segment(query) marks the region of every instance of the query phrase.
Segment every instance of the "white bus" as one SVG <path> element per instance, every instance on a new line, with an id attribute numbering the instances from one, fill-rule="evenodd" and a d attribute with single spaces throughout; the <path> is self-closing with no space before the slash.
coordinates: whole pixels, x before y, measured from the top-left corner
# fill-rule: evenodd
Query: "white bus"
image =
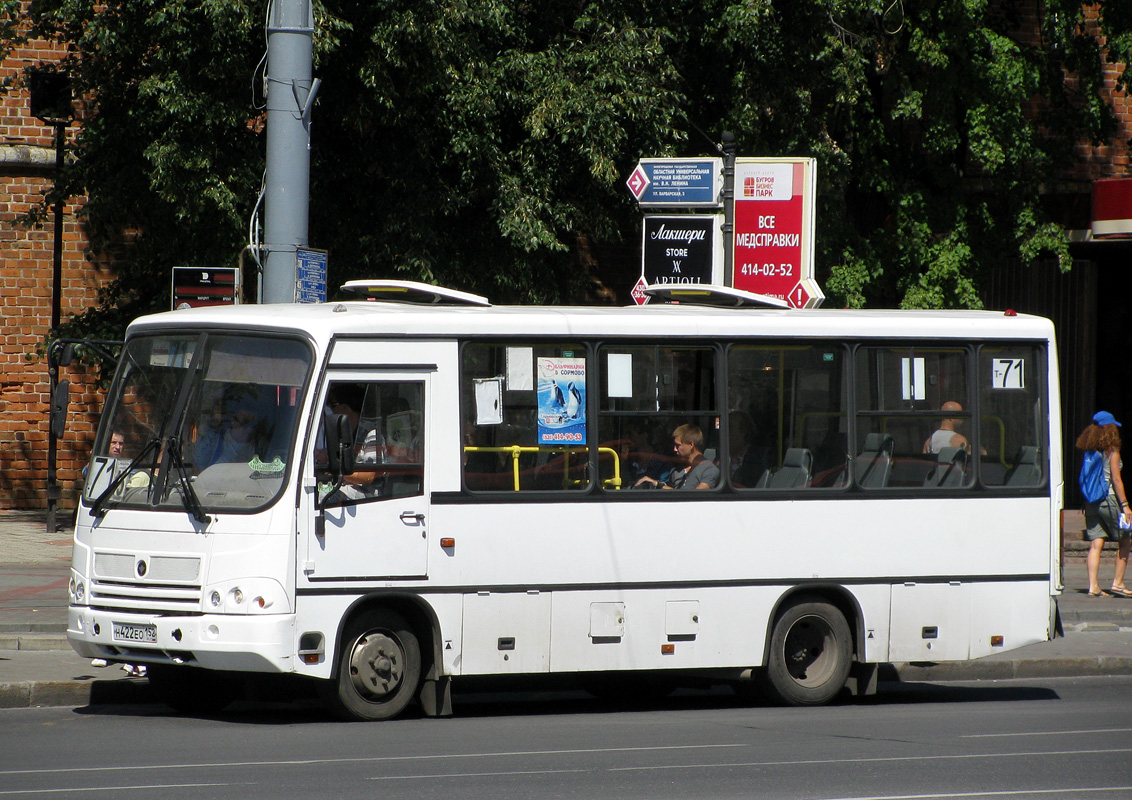
<path id="1" fill-rule="evenodd" d="M 801 310 L 659 303 L 623 308 L 494 306 L 476 296 L 403 282 L 356 282 L 357 302 L 181 310 L 140 319 L 131 325 L 104 412 L 77 519 L 70 587 L 68 640 L 82 656 L 147 666 L 151 682 L 176 709 L 219 708 L 253 674 L 286 673 L 314 678 L 330 708 L 346 719 L 389 719 L 416 698 L 427 715 L 451 714 L 451 682 L 462 677 L 572 673 L 593 688 L 627 690 L 682 681 L 756 681 L 779 703 L 820 704 L 844 693 L 874 693 L 879 663 L 972 659 L 1050 639 L 1056 630 L 1062 469 L 1054 332 L 1049 320 L 1010 312 Z M 673 431 L 698 429 L 703 459 L 718 464 L 718 478 L 709 488 L 648 492 L 635 486 L 672 483 L 688 463 L 673 447 Z"/>

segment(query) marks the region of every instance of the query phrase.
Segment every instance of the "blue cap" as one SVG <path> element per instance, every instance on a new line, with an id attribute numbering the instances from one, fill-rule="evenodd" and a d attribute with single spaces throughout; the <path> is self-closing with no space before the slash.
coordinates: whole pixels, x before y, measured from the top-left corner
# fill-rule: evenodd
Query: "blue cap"
<path id="1" fill-rule="evenodd" d="M 1100 426 L 1111 425 L 1116 425 L 1117 427 L 1121 427 L 1121 425 L 1109 411 L 1098 411 L 1093 417 L 1093 422 Z"/>

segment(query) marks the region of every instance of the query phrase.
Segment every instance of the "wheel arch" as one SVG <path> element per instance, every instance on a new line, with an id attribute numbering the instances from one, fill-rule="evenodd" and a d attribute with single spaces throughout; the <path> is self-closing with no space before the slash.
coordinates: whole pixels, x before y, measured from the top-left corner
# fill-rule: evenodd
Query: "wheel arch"
<path id="1" fill-rule="evenodd" d="M 767 666 L 771 648 L 771 641 L 776 623 L 785 610 L 799 601 L 812 600 L 822 601 L 836 608 L 844 617 L 852 634 L 851 653 L 854 660 L 863 659 L 864 625 L 864 613 L 856 596 L 845 585 L 834 583 L 808 583 L 789 588 L 778 598 L 770 615 L 764 633 L 764 642 L 761 667 Z"/>
<path id="2" fill-rule="evenodd" d="M 412 628 L 418 640 L 422 659 L 421 680 L 433 680 L 439 677 L 442 663 L 441 641 L 439 620 L 433 608 L 418 595 L 395 591 L 371 592 L 358 598 L 349 606 L 339 621 L 336 632 L 331 671 L 331 678 L 337 677 L 341 665 L 343 632 L 349 621 L 359 614 L 378 609 L 388 610 L 401 615 Z"/>

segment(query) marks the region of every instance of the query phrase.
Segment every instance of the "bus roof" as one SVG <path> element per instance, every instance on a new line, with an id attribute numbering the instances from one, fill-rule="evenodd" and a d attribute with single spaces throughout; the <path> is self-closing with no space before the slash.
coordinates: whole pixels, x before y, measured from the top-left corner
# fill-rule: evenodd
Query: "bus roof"
<path id="1" fill-rule="evenodd" d="M 818 338 L 860 337 L 966 339 L 1053 339 L 1053 324 L 1046 318 L 1014 312 L 957 310 L 752 309 L 652 303 L 642 306 L 484 306 L 418 305 L 367 300 L 313 304 L 275 304 L 190 308 L 141 317 L 129 326 L 129 336 L 154 329 L 233 328 L 304 332 L 321 341 L 343 336 L 491 336 L 624 337 L 665 335 L 674 337 L 791 336 Z"/>

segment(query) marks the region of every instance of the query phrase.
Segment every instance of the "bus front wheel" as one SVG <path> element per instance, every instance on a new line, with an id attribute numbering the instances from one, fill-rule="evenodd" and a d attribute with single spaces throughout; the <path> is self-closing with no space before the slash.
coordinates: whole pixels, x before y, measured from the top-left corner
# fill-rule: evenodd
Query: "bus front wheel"
<path id="1" fill-rule="evenodd" d="M 341 718 L 352 720 L 378 720 L 392 718 L 401 713 L 414 697 L 420 681 L 421 661 L 419 642 L 411 626 L 398 614 L 383 609 L 363 613 L 352 620 L 345 629 L 337 678 L 330 680 L 324 690 L 324 698 L 332 711 Z"/>
<path id="2" fill-rule="evenodd" d="M 802 596 L 793 601 L 779 613 L 773 627 L 767 664 L 763 677 L 764 690 L 774 699 L 788 705 L 819 705 L 831 701 L 845 685 L 851 668 L 852 646 L 850 630 L 842 612 L 818 597 Z"/>

